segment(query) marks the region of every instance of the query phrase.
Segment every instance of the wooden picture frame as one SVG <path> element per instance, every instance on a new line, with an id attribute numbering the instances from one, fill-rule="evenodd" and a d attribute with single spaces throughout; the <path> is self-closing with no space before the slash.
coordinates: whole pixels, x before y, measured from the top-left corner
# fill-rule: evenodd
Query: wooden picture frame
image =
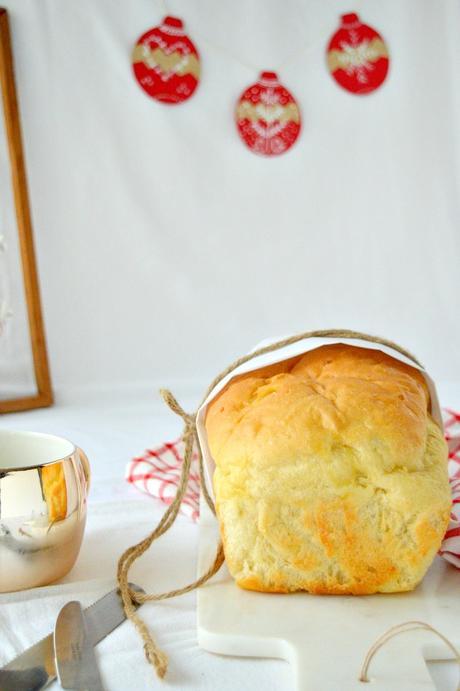
<path id="1" fill-rule="evenodd" d="M 20 411 L 52 405 L 53 399 L 42 315 L 28 196 L 18 105 L 16 93 L 8 15 L 6 9 L 0 7 L 0 87 L 2 98 L 5 138 L 7 142 L 11 184 L 20 260 L 17 265 L 22 266 L 23 287 L 30 342 L 31 359 L 35 381 L 34 392 L 30 395 L 14 397 L 7 400 L 0 400 L 0 413 Z M 3 194 L 0 188 L 0 200 Z"/>

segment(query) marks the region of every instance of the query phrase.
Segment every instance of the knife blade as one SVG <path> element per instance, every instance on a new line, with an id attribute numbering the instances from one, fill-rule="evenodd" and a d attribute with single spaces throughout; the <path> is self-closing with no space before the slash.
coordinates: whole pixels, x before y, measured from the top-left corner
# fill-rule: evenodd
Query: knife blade
<path id="1" fill-rule="evenodd" d="M 95 653 L 89 634 L 81 603 L 77 601 L 71 601 L 62 607 L 58 615 L 55 626 L 54 635 L 55 662 L 58 678 L 62 688 L 78 691 L 104 691 Z"/>
<path id="2" fill-rule="evenodd" d="M 57 677 L 54 656 L 53 633 L 51 633 L 15 658 L 0 669 L 0 691 L 39 691 L 53 681 Z M 118 589 L 114 589 L 84 610 L 93 646 L 98 643 L 124 621 L 125 615 Z M 131 589 L 138 592 L 145 592 L 134 584 L 130 584 Z"/>

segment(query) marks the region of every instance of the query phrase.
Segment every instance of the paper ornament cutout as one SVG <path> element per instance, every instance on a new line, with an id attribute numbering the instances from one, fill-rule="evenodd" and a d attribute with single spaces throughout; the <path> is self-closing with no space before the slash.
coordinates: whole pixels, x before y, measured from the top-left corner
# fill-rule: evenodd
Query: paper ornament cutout
<path id="1" fill-rule="evenodd" d="M 249 149 L 258 154 L 266 156 L 279 155 L 289 150 L 298 137 L 301 125 L 299 108 L 293 96 L 279 81 L 276 72 L 262 72 L 257 82 L 247 88 L 239 99 L 236 110 L 236 121 L 239 134 Z"/>
<path id="2" fill-rule="evenodd" d="M 160 26 L 151 29 L 141 36 L 134 48 L 132 56 L 133 69 L 137 80 L 145 92 L 150 96 L 165 104 L 179 104 L 191 97 L 198 85 L 200 74 L 199 54 L 195 46 L 184 31 L 182 19 L 166 16 Z"/>
<path id="3" fill-rule="evenodd" d="M 341 15 L 341 25 L 330 41 L 327 51 L 327 61 L 330 72 L 339 85 L 352 93 L 361 95 L 369 93 L 381 86 L 387 75 L 389 67 L 389 55 L 385 42 L 378 32 L 372 28 L 362 23 L 356 13 Z"/>

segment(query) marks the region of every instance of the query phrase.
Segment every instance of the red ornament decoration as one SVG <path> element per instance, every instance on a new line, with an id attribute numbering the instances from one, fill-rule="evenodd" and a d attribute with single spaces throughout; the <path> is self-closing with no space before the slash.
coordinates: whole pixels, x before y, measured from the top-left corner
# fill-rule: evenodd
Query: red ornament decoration
<path id="1" fill-rule="evenodd" d="M 266 156 L 279 155 L 290 149 L 298 137 L 300 130 L 300 114 L 298 106 L 292 95 L 279 81 L 275 72 L 262 72 L 257 82 L 247 88 L 239 99 L 236 110 L 236 120 L 239 133 L 246 145 L 254 152 Z"/>
<path id="2" fill-rule="evenodd" d="M 341 15 L 341 25 L 330 41 L 327 51 L 327 61 L 330 72 L 339 85 L 345 89 L 355 94 L 366 94 L 378 88 L 386 78 L 389 66 L 389 57 L 387 48 L 381 36 L 372 28 L 362 23 L 356 13 Z"/>
<path id="3" fill-rule="evenodd" d="M 140 85 L 148 95 L 166 104 L 178 104 L 190 98 L 198 85 L 200 70 L 199 54 L 195 46 L 185 33 L 182 20 L 168 15 L 163 21 L 161 25 L 148 31 L 140 37 L 133 50 L 132 59 L 134 73 Z"/>

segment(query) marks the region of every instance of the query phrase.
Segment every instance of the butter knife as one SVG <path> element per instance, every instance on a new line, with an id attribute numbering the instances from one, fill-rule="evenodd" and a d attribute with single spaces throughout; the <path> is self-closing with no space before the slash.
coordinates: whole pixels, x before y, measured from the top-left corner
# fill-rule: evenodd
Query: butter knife
<path id="1" fill-rule="evenodd" d="M 89 634 L 81 603 L 77 601 L 71 601 L 62 607 L 58 615 L 55 626 L 54 635 L 55 662 L 58 678 L 62 688 L 77 691 L 104 691 L 95 653 Z"/>
<path id="2" fill-rule="evenodd" d="M 51 633 L 0 669 L 0 691 L 38 691 L 44 688 L 57 677 L 54 656 L 53 634 Z M 88 629 L 90 633 L 93 645 L 97 644 L 126 619 L 122 603 L 117 589 L 114 589 L 84 610 Z M 133 584 L 129 584 L 131 589 L 138 592 L 144 592 L 141 588 Z"/>

